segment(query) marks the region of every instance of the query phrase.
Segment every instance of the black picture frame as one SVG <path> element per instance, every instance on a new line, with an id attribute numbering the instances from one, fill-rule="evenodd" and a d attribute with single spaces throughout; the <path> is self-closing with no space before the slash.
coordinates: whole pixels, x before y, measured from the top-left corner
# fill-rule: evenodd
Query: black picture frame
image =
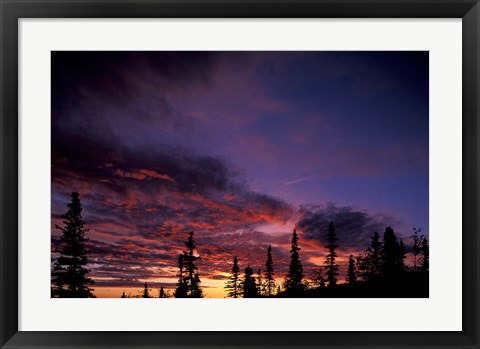
<path id="1" fill-rule="evenodd" d="M 0 348 L 107 348 L 111 347 L 146 348 L 182 348 L 207 347 L 224 348 L 271 347 L 294 348 L 367 348 L 371 347 L 394 348 L 479 348 L 479 239 L 478 212 L 479 170 L 479 102 L 480 6 L 477 0 L 396 0 L 242 0 L 109 0 L 105 1 L 87 0 L 0 0 L 1 28 L 1 75 L 2 79 L 0 98 L 1 111 L 0 219 L 1 268 L 0 275 Z M 18 146 L 18 18 L 144 18 L 175 18 L 179 17 L 196 18 L 308 18 L 462 18 L 462 70 L 462 77 L 463 181 L 462 304 L 463 330 L 458 332 L 233 332 L 25 332 L 18 329 Z"/>

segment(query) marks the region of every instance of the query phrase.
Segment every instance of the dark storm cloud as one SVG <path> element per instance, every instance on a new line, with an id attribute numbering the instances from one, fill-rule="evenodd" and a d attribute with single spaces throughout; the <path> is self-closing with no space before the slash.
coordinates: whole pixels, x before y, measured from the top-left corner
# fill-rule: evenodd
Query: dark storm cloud
<path id="1" fill-rule="evenodd" d="M 374 232 L 378 232 L 382 236 L 387 226 L 391 226 L 395 229 L 396 226 L 401 226 L 403 229 L 403 225 L 394 218 L 377 215 L 372 215 L 366 212 L 347 206 L 339 206 L 332 204 L 328 204 L 323 206 L 304 206 L 300 211 L 301 217 L 297 223 L 297 228 L 302 231 L 305 238 L 310 240 L 319 241 L 324 244 L 326 240 L 329 222 L 333 221 L 335 226 L 337 235 L 339 239 L 339 244 L 343 247 L 363 248 L 367 246 Z"/>
<path id="2" fill-rule="evenodd" d="M 63 180 L 72 173 L 76 176 L 86 179 L 109 179 L 117 177 L 125 177 L 121 180 L 129 183 L 134 186 L 139 184 L 139 179 L 142 179 L 141 186 L 149 186 L 153 181 L 157 185 L 171 186 L 175 185 L 178 190 L 185 192 L 201 192 L 209 190 L 240 190 L 240 185 L 235 178 L 236 173 L 224 160 L 207 155 L 198 154 L 193 150 L 184 147 L 167 145 L 159 142 L 148 145 L 141 145 L 130 148 L 123 146 L 121 140 L 109 135 L 109 129 L 104 127 L 102 137 L 87 132 L 83 132 L 81 127 L 77 133 L 69 132 L 54 131 L 57 135 L 52 142 L 52 156 L 54 180 Z M 105 184 L 113 190 L 121 192 L 122 188 L 118 181 L 112 180 Z M 98 125 L 94 128 L 103 128 Z"/>

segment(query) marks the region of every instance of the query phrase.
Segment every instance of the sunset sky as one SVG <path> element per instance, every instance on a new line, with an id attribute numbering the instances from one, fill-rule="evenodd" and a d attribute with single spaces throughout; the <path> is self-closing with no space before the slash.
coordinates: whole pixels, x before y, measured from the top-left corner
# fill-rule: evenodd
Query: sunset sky
<path id="1" fill-rule="evenodd" d="M 224 297 L 223 286 L 233 258 L 238 255 L 241 271 L 249 264 L 254 270 L 264 269 L 268 245 L 272 244 L 276 281 L 283 281 L 288 265 L 291 234 L 296 227 L 300 238 L 300 257 L 308 278 L 316 265 L 324 265 L 327 223 L 334 220 L 339 238 L 340 283 L 344 281 L 347 255 L 361 253 L 368 245 L 373 232 L 383 233 L 387 225 L 408 242 L 413 227 L 421 227 L 428 236 L 428 52 L 52 52 L 52 252 L 61 233 L 53 225 L 60 224 L 72 191 L 78 191 L 84 208 L 83 215 L 89 229 L 90 267 L 97 297 L 119 297 L 123 290 L 135 294 L 147 280 L 157 297 L 159 285 L 172 290 L 177 280 L 177 256 L 183 249 L 188 231 L 194 231 L 200 257 L 197 264 L 206 297 Z"/>

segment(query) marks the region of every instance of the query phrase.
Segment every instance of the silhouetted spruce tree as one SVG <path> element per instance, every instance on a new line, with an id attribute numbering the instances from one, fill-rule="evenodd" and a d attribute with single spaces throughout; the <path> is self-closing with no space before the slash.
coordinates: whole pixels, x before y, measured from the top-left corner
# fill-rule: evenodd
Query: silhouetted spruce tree
<path id="1" fill-rule="evenodd" d="M 327 277 L 328 285 L 330 287 L 336 285 L 337 281 L 336 276 L 338 276 L 338 272 L 339 268 L 335 261 L 337 256 L 336 249 L 339 247 L 336 243 L 338 240 L 337 236 L 336 236 L 334 223 L 331 221 L 328 226 L 327 243 L 326 247 L 328 251 L 326 258 L 325 265 L 325 269 L 326 269 L 325 273 Z"/>
<path id="2" fill-rule="evenodd" d="M 258 296 L 256 283 L 255 278 L 253 275 L 253 270 L 249 265 L 245 270 L 245 274 L 244 279 L 242 284 L 243 292 L 243 297 L 246 298 L 253 298 Z"/>
<path id="3" fill-rule="evenodd" d="M 368 253 L 364 255 L 360 255 L 356 257 L 357 272 L 359 279 L 360 277 L 362 281 L 366 281 L 370 280 L 372 267 L 371 266 L 371 262 Z"/>
<path id="4" fill-rule="evenodd" d="M 272 249 L 270 244 L 267 251 L 267 260 L 265 266 L 266 266 L 265 275 L 265 295 L 269 297 L 273 296 L 276 288 L 276 286 L 274 278 L 274 270 L 273 266 Z"/>
<path id="5" fill-rule="evenodd" d="M 429 270 L 429 243 L 426 237 L 424 236 L 423 235 L 421 242 L 422 262 L 420 267 L 422 272 L 428 272 Z"/>
<path id="6" fill-rule="evenodd" d="M 126 298 L 126 295 L 124 291 L 123 290 L 121 297 L 122 298 Z"/>
<path id="7" fill-rule="evenodd" d="M 356 272 L 355 261 L 352 254 L 349 256 L 348 265 L 348 270 L 347 274 L 346 281 L 348 284 L 352 284 L 356 283 L 357 279 L 356 276 Z"/>
<path id="8" fill-rule="evenodd" d="M 168 297 L 162 286 L 161 285 L 159 292 L 159 298 L 168 298 Z"/>
<path id="9" fill-rule="evenodd" d="M 418 229 L 414 227 L 413 230 L 413 235 L 411 236 L 412 240 L 413 253 L 414 257 L 414 262 L 413 271 L 416 272 L 418 271 L 418 255 L 419 255 L 421 251 L 420 240 L 419 234 L 421 233 L 422 229 L 423 228 L 418 228 Z"/>
<path id="10" fill-rule="evenodd" d="M 186 298 L 187 296 L 188 291 L 188 287 L 185 276 L 185 268 L 184 253 L 183 253 L 179 255 L 178 260 L 178 265 L 179 269 L 177 287 L 175 290 L 174 295 L 175 298 Z"/>
<path id="11" fill-rule="evenodd" d="M 406 260 L 406 247 L 403 242 L 403 239 L 400 239 L 399 248 L 398 254 L 399 253 L 398 257 L 399 269 L 402 271 L 406 271 L 405 258 Z"/>
<path id="12" fill-rule="evenodd" d="M 299 255 L 299 251 L 301 250 L 298 245 L 299 239 L 295 229 L 292 235 L 290 254 L 291 252 L 291 260 L 289 266 L 289 270 L 285 280 L 285 290 L 287 293 L 294 294 L 298 293 L 304 290 L 303 277 L 303 267 L 300 260 Z"/>
<path id="13" fill-rule="evenodd" d="M 241 294 L 241 281 L 239 276 L 239 272 L 240 270 L 238 266 L 238 260 L 236 256 L 235 255 L 233 262 L 232 269 L 231 267 L 229 279 L 226 283 L 224 288 L 227 292 L 227 297 L 238 298 Z"/>
<path id="14" fill-rule="evenodd" d="M 371 245 L 367 248 L 365 257 L 367 260 L 365 262 L 367 266 L 366 275 L 366 280 L 376 276 L 380 274 L 382 261 L 382 243 L 380 240 L 380 236 L 378 232 L 375 232 L 371 238 Z"/>
<path id="15" fill-rule="evenodd" d="M 71 202 L 67 205 L 69 210 L 61 216 L 64 226 L 62 227 L 56 225 L 55 227 L 63 232 L 60 241 L 60 246 L 56 251 L 59 255 L 54 265 L 54 269 L 52 273 L 53 292 L 52 296 L 75 298 L 94 298 L 93 291 L 88 285 L 93 285 L 94 281 L 86 275 L 91 271 L 85 267 L 88 263 L 88 251 L 84 243 L 88 240 L 84 236 L 88 230 L 82 217 L 82 207 L 80 201 L 78 192 L 71 192 Z"/>
<path id="16" fill-rule="evenodd" d="M 325 287 L 325 279 L 323 276 L 324 273 L 323 268 L 319 267 L 319 268 L 314 269 L 311 276 L 311 284 L 313 287 L 314 288 L 321 288 Z"/>
<path id="17" fill-rule="evenodd" d="M 195 241 L 193 235 L 193 231 L 189 233 L 189 236 L 185 244 L 188 250 L 188 251 L 184 253 L 184 261 L 186 268 L 187 275 L 185 276 L 185 280 L 188 286 L 187 297 L 196 298 L 203 298 L 203 293 L 200 287 L 200 283 L 201 283 L 198 272 L 198 269 L 194 263 L 200 258 L 194 255 L 194 251 L 196 247 Z"/>
<path id="18" fill-rule="evenodd" d="M 391 227 L 387 227 L 384 234 L 383 249 L 383 256 L 382 271 L 387 274 L 395 273 L 397 270 L 397 255 L 398 245 L 396 237 L 392 228 Z"/>
<path id="19" fill-rule="evenodd" d="M 141 298 L 151 298 L 150 296 L 148 286 L 146 281 L 144 284 L 144 287 Z"/>
<path id="20" fill-rule="evenodd" d="M 404 250 L 403 241 L 401 245 L 397 240 L 397 238 L 392 228 L 391 227 L 387 227 L 384 234 L 383 249 L 383 256 L 382 271 L 384 275 L 391 278 L 403 271 L 404 267 L 403 260 L 405 259 L 401 256 L 405 255 L 402 250 Z"/>

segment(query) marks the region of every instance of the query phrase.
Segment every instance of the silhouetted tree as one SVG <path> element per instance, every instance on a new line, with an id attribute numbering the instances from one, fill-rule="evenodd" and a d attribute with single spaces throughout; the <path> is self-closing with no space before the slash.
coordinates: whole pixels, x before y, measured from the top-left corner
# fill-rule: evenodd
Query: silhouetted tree
<path id="1" fill-rule="evenodd" d="M 357 273 L 360 278 L 364 281 L 368 281 L 370 279 L 371 275 L 372 266 L 371 265 L 371 260 L 368 255 L 368 253 L 364 255 L 360 255 L 356 257 Z"/>
<path id="2" fill-rule="evenodd" d="M 367 248 L 366 253 L 366 257 L 368 260 L 367 264 L 369 268 L 367 271 L 368 275 L 367 279 L 380 274 L 381 269 L 382 257 L 382 244 L 380 240 L 380 236 L 378 232 L 375 232 L 371 238 L 371 245 Z"/>
<path id="3" fill-rule="evenodd" d="M 123 291 L 121 297 L 122 298 L 127 298 L 125 292 L 126 291 Z"/>
<path id="4" fill-rule="evenodd" d="M 416 273 L 418 270 L 417 258 L 421 251 L 420 240 L 419 234 L 421 233 L 422 229 L 423 228 L 418 228 L 418 229 L 414 227 L 413 230 L 413 235 L 411 236 L 412 240 L 413 253 L 414 257 L 414 265 L 413 269 Z"/>
<path id="5" fill-rule="evenodd" d="M 383 258 L 382 269 L 383 273 L 387 276 L 392 277 L 397 274 L 404 270 L 404 250 L 403 241 L 399 243 L 395 234 L 391 227 L 387 227 L 384 234 L 383 251 Z"/>
<path id="6" fill-rule="evenodd" d="M 357 279 L 356 276 L 356 272 L 355 261 L 352 254 L 349 257 L 348 264 L 348 268 L 346 280 L 347 283 L 352 284 L 356 283 Z"/>
<path id="7" fill-rule="evenodd" d="M 288 273 L 285 280 L 285 291 L 289 293 L 297 293 L 304 290 L 303 276 L 303 268 L 299 256 L 299 251 L 301 250 L 298 245 L 299 239 L 295 229 L 292 235 L 290 254 L 291 252 L 291 259 Z"/>
<path id="8" fill-rule="evenodd" d="M 328 285 L 330 287 L 336 285 L 337 281 L 336 276 L 338 276 L 338 272 L 339 268 L 335 261 L 337 255 L 336 250 L 339 246 L 335 243 L 339 240 L 336 236 L 334 223 L 331 221 L 328 226 L 327 243 L 326 247 L 328 251 L 326 258 L 325 265 L 325 269 L 326 269 L 325 273 L 327 277 Z"/>
<path id="9" fill-rule="evenodd" d="M 405 271 L 406 269 L 405 261 L 406 257 L 406 247 L 403 242 L 403 239 L 400 239 L 399 248 L 399 252 L 398 258 L 399 268 L 401 271 Z"/>
<path id="10" fill-rule="evenodd" d="M 235 255 L 233 262 L 232 268 L 231 268 L 229 280 L 226 282 L 225 287 L 228 297 L 237 298 L 240 296 L 241 292 L 241 282 L 239 276 L 238 258 Z"/>
<path id="11" fill-rule="evenodd" d="M 142 298 L 151 298 L 150 296 L 148 286 L 146 281 L 144 284 L 144 288 L 142 294 Z"/>
<path id="12" fill-rule="evenodd" d="M 67 205 L 69 210 L 60 217 L 63 219 L 63 227 L 55 225 L 56 228 L 62 231 L 62 235 L 60 239 L 60 246 L 56 251 L 59 255 L 54 265 L 54 269 L 52 274 L 53 292 L 53 296 L 73 298 L 94 298 L 93 291 L 88 285 L 93 285 L 94 281 L 86 275 L 91 271 L 85 267 L 88 263 L 88 251 L 85 245 L 87 240 L 84 236 L 88 230 L 82 217 L 82 207 L 80 201 L 78 192 L 71 192 L 71 202 Z"/>
<path id="13" fill-rule="evenodd" d="M 185 270 L 184 253 L 183 253 L 179 255 L 178 260 L 178 265 L 179 271 L 178 276 L 179 278 L 177 284 L 177 288 L 175 289 L 174 296 L 176 298 L 186 298 L 187 296 L 188 291 L 188 287 L 185 276 Z"/>
<path id="14" fill-rule="evenodd" d="M 199 276 L 198 269 L 194 263 L 200 258 L 194 254 L 196 246 L 192 231 L 191 231 L 185 244 L 187 251 L 185 251 L 180 255 L 178 260 L 179 272 L 179 280 L 177 283 L 177 288 L 174 294 L 176 298 L 182 298 L 186 297 L 193 298 L 199 298 L 203 297 L 203 293 L 200 287 L 201 282 Z"/>
<path id="15" fill-rule="evenodd" d="M 161 285 L 159 292 L 159 298 L 168 298 L 168 296 L 164 290 L 162 286 Z"/>
<path id="16" fill-rule="evenodd" d="M 243 288 L 243 297 L 246 298 L 251 298 L 256 297 L 258 296 L 256 283 L 255 279 L 253 275 L 253 270 L 249 265 L 245 270 L 245 274 L 244 279 L 242 284 Z"/>
<path id="17" fill-rule="evenodd" d="M 274 275 L 273 261 L 272 254 L 272 249 L 270 244 L 267 251 L 267 260 L 265 266 L 266 266 L 265 275 L 265 295 L 269 297 L 270 297 L 274 294 L 276 286 L 275 284 Z"/>
<path id="18" fill-rule="evenodd" d="M 313 270 L 311 278 L 311 284 L 313 287 L 314 288 L 321 288 L 325 287 L 325 279 L 323 276 L 324 272 L 322 267 L 321 269 L 320 267 Z"/>
<path id="19" fill-rule="evenodd" d="M 187 274 L 185 280 L 188 286 L 188 290 L 187 297 L 198 298 L 204 297 L 200 286 L 201 282 L 199 278 L 198 269 L 194 263 L 200 258 L 194 255 L 194 251 L 196 247 L 195 241 L 193 235 L 193 231 L 191 231 L 187 240 L 185 244 L 188 250 L 188 251 L 184 253 L 184 261 L 186 268 Z"/>
<path id="20" fill-rule="evenodd" d="M 421 242 L 422 262 L 421 267 L 421 271 L 425 272 L 429 271 L 429 243 L 426 237 L 424 236 L 423 235 Z"/>

